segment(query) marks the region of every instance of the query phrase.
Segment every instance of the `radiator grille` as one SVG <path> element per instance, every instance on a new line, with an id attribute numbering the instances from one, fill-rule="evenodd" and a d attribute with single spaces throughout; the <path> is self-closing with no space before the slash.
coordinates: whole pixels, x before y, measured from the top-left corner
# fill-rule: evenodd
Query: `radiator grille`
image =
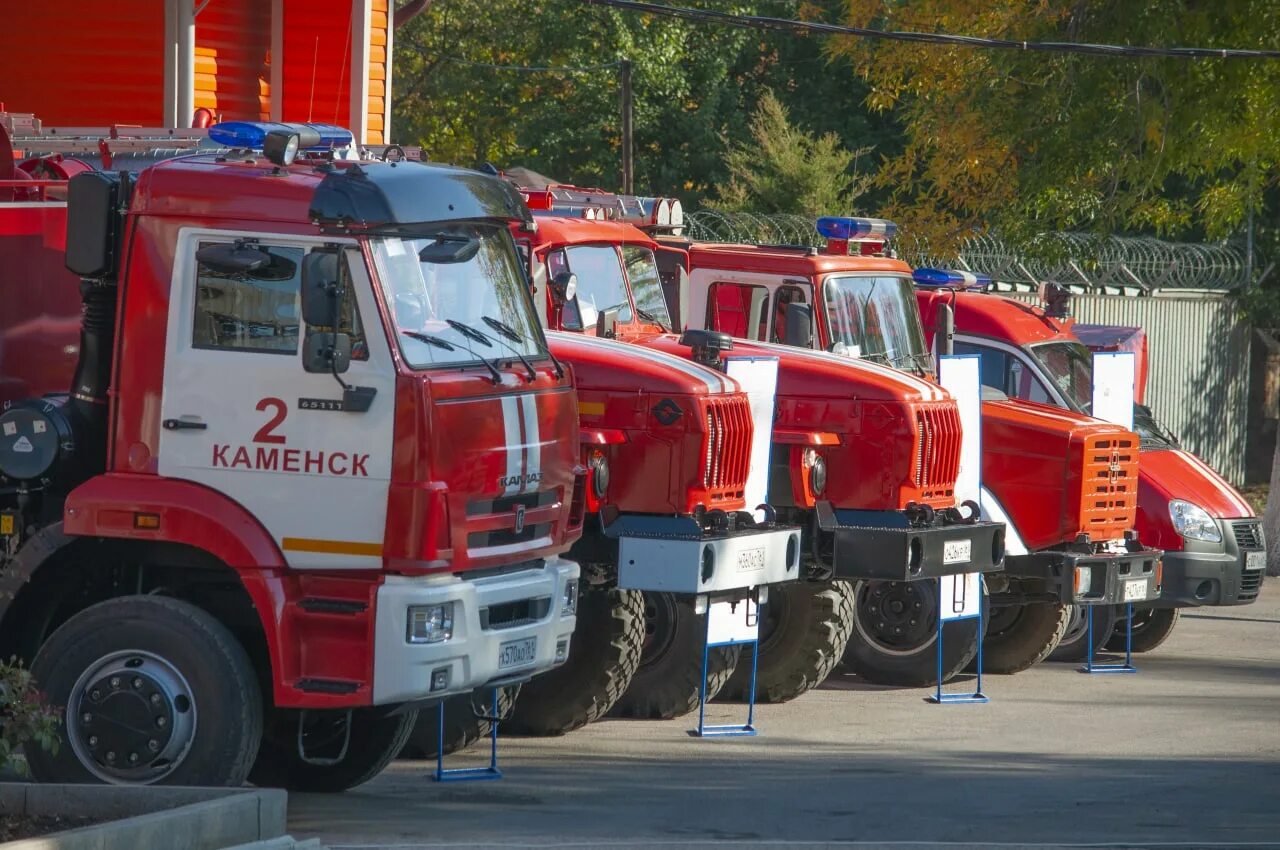
<path id="1" fill-rule="evenodd" d="M 705 420 L 707 432 L 704 438 L 703 463 L 703 485 L 711 494 L 712 498 L 738 499 L 742 496 L 749 470 L 752 431 L 749 404 L 746 396 L 734 396 L 726 398 L 707 399 L 705 410 Z"/>
<path id="2" fill-rule="evenodd" d="M 1262 548 L 1258 522 L 1238 522 L 1232 524 L 1232 530 L 1238 546 L 1241 550 Z"/>
<path id="3" fill-rule="evenodd" d="M 961 427 L 957 408 L 951 403 L 917 409 L 916 415 L 917 440 L 913 476 L 915 486 L 923 491 L 920 495 L 925 498 L 951 496 L 958 476 L 961 448 Z"/>
<path id="4" fill-rule="evenodd" d="M 1119 538 L 1134 527 L 1136 518 L 1138 441 L 1135 435 L 1127 433 L 1123 436 L 1113 435 L 1086 438 L 1082 476 L 1080 530 L 1088 534 L 1091 540 L 1100 541 Z"/>

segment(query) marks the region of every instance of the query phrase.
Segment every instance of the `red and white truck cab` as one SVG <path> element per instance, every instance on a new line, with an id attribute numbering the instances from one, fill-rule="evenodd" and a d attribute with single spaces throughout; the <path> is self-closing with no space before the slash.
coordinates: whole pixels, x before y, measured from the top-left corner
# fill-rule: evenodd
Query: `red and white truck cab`
<path id="1" fill-rule="evenodd" d="M 201 785 L 253 782 L 316 790 L 341 790 L 373 777 L 401 748 L 420 707 L 486 685 L 523 680 L 565 662 L 574 625 L 579 567 L 562 556 L 581 532 L 586 480 L 577 455 L 577 405 L 571 375 L 550 356 L 526 290 L 507 224 L 527 215 L 518 195 L 500 180 L 465 170 L 401 162 L 348 162 L 308 151 L 350 144 L 349 133 L 313 125 L 238 125 L 210 128 L 214 152 L 161 160 L 137 173 L 83 170 L 68 181 L 23 186 L 24 201 L 0 204 L 0 251 L 6 300 L 26 313 L 5 312 L 4 377 L 32 397 L 6 400 L 0 418 L 0 646 L 26 660 L 51 702 L 66 709 L 61 750 L 28 752 L 34 775 L 44 780 Z M 9 331 L 83 312 L 74 367 L 55 382 Z M 44 136 L 11 140 L 34 158 L 62 143 Z M 57 274 L 48 260 L 59 253 L 70 273 Z"/>
<path id="2" fill-rule="evenodd" d="M 702 685 L 705 629 L 697 598 L 726 601 L 769 594 L 800 576 L 801 530 L 755 515 L 756 503 L 746 501 L 754 441 L 767 453 L 768 423 L 757 431 L 748 394 L 714 356 L 702 362 L 594 334 L 602 313 L 621 326 L 638 319 L 658 333 L 665 314 L 651 241 L 630 226 L 557 214 L 543 207 L 532 230 L 512 230 L 529 262 L 539 312 L 550 329 L 547 339 L 554 355 L 573 366 L 581 419 L 582 461 L 589 470 L 585 534 L 571 551 L 593 587 L 617 601 L 629 593 L 643 597 L 644 633 L 631 668 L 635 673 L 612 707 L 616 715 L 668 719 L 697 709 Z M 558 715 L 588 681 L 598 680 L 596 704 L 606 703 L 605 685 L 617 686 L 623 664 L 606 680 L 585 668 L 598 653 L 586 647 L 608 637 L 580 627 L 569 665 L 523 689 L 509 725 L 522 731 L 554 732 L 554 725 L 534 721 Z M 706 696 L 714 696 L 733 674 L 740 654 L 738 647 L 712 647 L 707 654 Z M 619 228 L 642 237 L 640 244 L 621 240 Z M 585 623 L 594 600 L 584 593 L 582 615 Z M 547 298 L 553 287 L 565 297 Z"/>
<path id="3" fill-rule="evenodd" d="M 1162 594 L 1135 612 L 1133 639 L 1136 652 L 1154 648 L 1166 637 L 1176 621 L 1178 608 L 1205 605 L 1242 605 L 1256 601 L 1265 571 L 1265 548 L 1260 520 L 1240 494 L 1201 459 L 1184 450 L 1148 409 L 1140 405 L 1135 408 L 1134 424 L 1141 441 L 1141 461 L 1138 478 L 1136 528 L 1143 542 L 1164 550 Z M 1046 290 L 1046 306 L 1033 305 L 973 286 L 953 272 L 956 279 L 943 286 L 917 287 L 916 296 L 921 316 L 933 316 L 940 304 L 949 305 L 954 314 L 956 352 L 983 354 L 984 383 L 1009 396 L 1087 415 L 1092 407 L 1092 354 L 1075 333 L 1075 322 L 1066 314 L 1069 294 L 1059 289 Z M 1144 358 L 1138 357 L 1138 375 L 1145 375 Z"/>
<path id="4" fill-rule="evenodd" d="M 999 523 L 982 523 L 958 510 L 952 493 L 959 459 L 958 413 L 948 394 L 935 384 L 879 366 L 734 337 L 718 327 L 709 333 L 691 322 L 684 336 L 672 334 L 662 267 L 673 257 L 683 263 L 684 251 L 667 249 L 631 222 L 671 227 L 672 202 L 561 186 L 521 190 L 532 208 L 547 210 L 560 218 L 539 220 L 539 236 L 530 246 L 537 303 L 549 326 L 615 338 L 687 360 L 709 359 L 708 350 L 732 347 L 731 355 L 777 358 L 779 367 L 767 499 L 781 521 L 803 528 L 803 581 L 772 590 L 762 614 L 762 642 L 755 697 L 771 703 L 790 699 L 819 684 L 853 645 L 868 657 L 867 667 L 883 681 L 921 685 L 935 682 L 936 583 L 892 580 L 998 568 L 1004 551 Z M 976 621 L 948 626 L 946 673 L 958 673 L 976 649 Z M 729 682 L 723 695 L 741 699 L 750 693 L 749 671 L 741 670 Z M 575 276 L 573 293 L 565 292 L 569 275 Z"/>
<path id="5" fill-rule="evenodd" d="M 1016 672 L 1046 658 L 1055 648 L 1067 626 L 1072 600 L 1119 602 L 1151 599 L 1159 594 L 1159 553 L 1139 545 L 1133 533 L 1135 504 L 1127 484 L 1137 477 L 1136 436 L 1116 426 L 1021 403 L 983 402 L 982 514 L 1007 526 L 1005 571 L 990 578 L 992 610 L 983 664 L 988 672 Z M 911 267 L 885 254 L 886 243 L 897 233 L 894 223 L 876 219 L 831 218 L 819 220 L 818 234 L 828 240 L 825 248 L 663 241 L 686 252 L 680 309 L 688 322 L 757 339 L 830 353 L 822 356 L 852 359 L 932 386 L 933 363 L 913 300 Z"/>

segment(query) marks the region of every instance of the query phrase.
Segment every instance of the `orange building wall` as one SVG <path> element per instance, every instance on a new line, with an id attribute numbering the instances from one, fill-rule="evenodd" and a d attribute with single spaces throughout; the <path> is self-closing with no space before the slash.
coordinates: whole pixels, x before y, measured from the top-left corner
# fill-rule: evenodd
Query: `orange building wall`
<path id="1" fill-rule="evenodd" d="M 231 120 L 270 120 L 270 71 L 271 3 L 260 0 L 211 0 L 196 19 L 195 76 L 195 108 L 209 108 L 216 118 Z"/>
<path id="2" fill-rule="evenodd" d="M 367 110 L 368 122 L 367 144 L 386 144 L 386 81 L 388 66 L 388 0 L 372 0 L 372 11 L 369 37 L 368 66 L 369 81 Z"/>
<path id="3" fill-rule="evenodd" d="M 159 0 L 60 0 L 56 3 L 20 2 L 4 3 L 0 18 L 0 100 L 8 111 L 33 113 L 47 125 L 106 125 L 114 123 L 160 126 L 164 119 L 164 14 Z"/>

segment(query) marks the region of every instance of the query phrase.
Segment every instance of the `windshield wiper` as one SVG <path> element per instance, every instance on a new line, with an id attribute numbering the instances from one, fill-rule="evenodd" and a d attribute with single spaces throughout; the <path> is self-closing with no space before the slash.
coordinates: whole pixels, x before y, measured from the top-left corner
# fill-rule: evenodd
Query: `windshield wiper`
<path id="1" fill-rule="evenodd" d="M 642 319 L 657 325 L 665 332 L 671 331 L 662 320 L 653 314 L 637 306 L 635 309 L 638 316 Z"/>
<path id="2" fill-rule="evenodd" d="M 531 383 L 537 379 L 537 372 L 524 354 L 514 347 L 507 340 L 521 342 L 522 338 L 514 329 L 502 322 L 489 316 L 483 316 L 482 320 L 497 332 L 498 336 L 497 341 L 503 344 L 518 357 L 528 373 L 527 381 Z"/>
<path id="3" fill-rule="evenodd" d="M 438 337 L 428 334 L 410 330 L 402 330 L 401 333 L 409 337 L 445 350 L 452 351 L 456 350 L 456 347 L 448 342 Z"/>
<path id="4" fill-rule="evenodd" d="M 465 340 L 469 339 L 481 343 L 487 347 L 492 347 L 492 341 L 484 334 L 476 329 L 454 319 L 445 319 L 446 323 L 463 337 L 466 350 L 489 370 L 494 385 L 501 383 L 501 373 L 495 364 L 477 353 Z"/>
<path id="5" fill-rule="evenodd" d="M 482 320 L 500 334 L 512 341 L 530 342 L 531 341 L 511 326 L 499 320 L 489 316 L 483 316 Z M 557 375 L 557 379 L 562 379 L 564 375 L 563 366 L 548 347 L 547 353 L 550 358 Z M 526 359 L 521 356 L 522 363 Z"/>

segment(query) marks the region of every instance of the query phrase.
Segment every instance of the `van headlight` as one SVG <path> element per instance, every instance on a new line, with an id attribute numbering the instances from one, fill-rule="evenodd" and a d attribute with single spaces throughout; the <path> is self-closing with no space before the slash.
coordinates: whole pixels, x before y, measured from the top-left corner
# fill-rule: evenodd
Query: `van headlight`
<path id="1" fill-rule="evenodd" d="M 417 644 L 442 642 L 451 638 L 453 633 L 454 602 L 450 601 L 441 604 L 408 606 L 407 642 Z"/>
<path id="2" fill-rule="evenodd" d="M 1216 523 L 1204 509 L 1192 503 L 1180 500 L 1170 500 L 1169 505 L 1170 518 L 1175 529 L 1184 539 L 1218 543 L 1222 541 L 1221 533 Z"/>

